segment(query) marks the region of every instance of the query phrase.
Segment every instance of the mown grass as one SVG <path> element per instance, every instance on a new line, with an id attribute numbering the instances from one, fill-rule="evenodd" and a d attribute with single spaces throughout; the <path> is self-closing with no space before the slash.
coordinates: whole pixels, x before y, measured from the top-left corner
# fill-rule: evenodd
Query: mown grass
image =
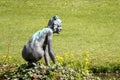
<path id="1" fill-rule="evenodd" d="M 24 45 L 28 40 L 33 33 L 40 29 L 41 29 L 46 26 L 48 21 L 51 17 L 55 15 L 59 15 L 63 22 L 63 30 L 60 35 L 54 35 L 53 40 L 53 48 L 56 54 L 57 55 L 61 55 L 65 53 L 71 53 L 76 54 L 76 57 L 79 57 L 82 62 L 81 54 L 85 51 L 88 50 L 91 54 L 90 53 L 92 64 L 92 65 L 99 66 L 104 65 L 106 66 L 112 63 L 120 63 L 120 55 L 119 57 L 120 49 L 120 30 L 119 32 L 120 26 L 120 15 L 119 17 L 120 11 L 119 12 L 120 6 L 120 1 L 118 0 L 88 0 L 34 0 L 36 1 L 30 0 L 1 0 L 0 3 L 0 63 L 3 63 L 4 61 L 2 57 L 3 56 L 7 54 L 11 55 L 12 57 L 12 61 L 11 59 L 10 63 L 16 63 L 20 64 L 25 63 L 21 56 L 21 51 Z"/>

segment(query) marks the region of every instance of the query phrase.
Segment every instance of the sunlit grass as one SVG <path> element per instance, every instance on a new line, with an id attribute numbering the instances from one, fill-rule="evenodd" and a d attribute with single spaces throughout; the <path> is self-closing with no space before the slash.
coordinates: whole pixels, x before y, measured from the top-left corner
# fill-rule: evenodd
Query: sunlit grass
<path id="1" fill-rule="evenodd" d="M 102 1 L 96 0 L 66 0 L 50 0 L 46 1 L 42 0 L 34 0 L 36 1 L 28 0 L 29 1 L 23 0 L 22 1 L 16 0 L 9 0 L 11 1 L 5 0 L 1 0 L 0 3 L 0 55 L 0 59 L 2 59 L 2 56 L 9 54 L 9 56 L 12 56 L 12 63 L 17 63 L 21 64 L 26 62 L 22 59 L 21 52 L 21 51 L 24 45 L 28 40 L 33 33 L 46 26 L 49 19 L 54 15 L 59 15 L 63 22 L 63 29 L 60 35 L 56 35 L 56 33 L 53 37 L 53 48 L 55 52 L 55 54 L 63 55 L 66 53 L 71 53 L 76 54 L 75 58 L 80 58 L 81 60 L 81 55 L 85 50 L 89 50 L 91 54 L 90 54 L 93 65 L 104 65 L 107 63 L 113 63 L 120 62 L 120 55 L 119 57 L 120 49 L 119 50 L 120 42 L 120 30 L 119 32 L 120 24 L 120 15 L 119 17 L 120 10 L 119 12 L 120 6 L 120 1 L 119 0 L 115 1 L 111 1 L 101 0 Z M 0 60 L 1 64 L 4 60 Z"/>

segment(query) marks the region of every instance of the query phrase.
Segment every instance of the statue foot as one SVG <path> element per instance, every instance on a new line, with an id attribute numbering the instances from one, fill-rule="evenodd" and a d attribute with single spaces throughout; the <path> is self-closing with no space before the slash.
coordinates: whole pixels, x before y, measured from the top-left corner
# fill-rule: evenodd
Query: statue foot
<path id="1" fill-rule="evenodd" d="M 35 67 L 37 64 L 34 62 L 28 62 L 28 68 L 33 67 Z"/>

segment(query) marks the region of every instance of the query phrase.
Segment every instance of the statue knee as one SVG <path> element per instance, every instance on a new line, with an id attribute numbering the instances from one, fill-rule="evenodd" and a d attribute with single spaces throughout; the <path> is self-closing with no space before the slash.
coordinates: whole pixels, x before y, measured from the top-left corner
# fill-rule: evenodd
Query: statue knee
<path id="1" fill-rule="evenodd" d="M 23 59 L 27 60 L 25 59 L 27 59 L 27 55 L 26 46 L 24 46 L 22 51 L 22 55 Z"/>

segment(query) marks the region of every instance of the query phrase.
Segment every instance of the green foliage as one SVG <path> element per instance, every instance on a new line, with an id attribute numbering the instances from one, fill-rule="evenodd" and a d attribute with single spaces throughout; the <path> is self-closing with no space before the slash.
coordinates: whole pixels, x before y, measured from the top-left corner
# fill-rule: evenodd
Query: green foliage
<path id="1" fill-rule="evenodd" d="M 77 62 L 75 58 L 74 59 L 75 55 L 73 54 L 65 54 L 62 56 L 58 56 L 57 54 L 56 58 L 59 63 L 60 61 L 60 64 L 51 66 L 49 67 L 44 65 L 39 62 L 38 62 L 36 66 L 32 66 L 31 64 L 13 65 L 8 64 L 10 63 L 1 64 L 0 67 L 0 79 L 20 79 L 24 80 L 28 79 L 28 80 L 32 79 L 47 80 L 65 80 L 63 79 L 70 80 L 87 80 L 91 79 L 100 80 L 100 78 L 103 78 L 103 76 L 101 76 L 101 72 L 102 74 L 106 74 L 105 76 L 108 76 L 113 73 L 116 75 L 111 75 L 113 76 L 109 78 L 113 78 L 115 77 L 116 79 L 119 78 L 120 69 L 120 65 L 114 64 L 109 65 L 111 66 L 100 66 L 102 67 L 96 66 L 96 67 L 92 65 L 91 64 L 90 57 L 90 53 L 89 51 L 85 51 L 82 55 L 83 58 L 81 59 L 84 61 L 79 61 L 81 60 L 77 59 Z M 96 77 L 94 74 L 98 73 Z M 97 77 L 98 76 L 100 77 Z M 107 77 L 104 77 L 105 78 Z"/>
<path id="2" fill-rule="evenodd" d="M 64 67 L 56 65 L 51 66 L 53 67 L 48 67 L 42 64 L 38 63 L 37 64 L 34 68 L 32 65 L 32 67 L 27 64 L 24 64 L 20 66 L 15 70 L 7 73 L 5 74 L 4 75 L 3 79 L 10 79 L 14 80 L 17 79 L 28 80 L 32 79 L 43 80 L 64 80 L 68 79 L 66 80 L 80 79 L 80 77 L 78 77 L 78 75 L 79 73 L 71 68 L 68 69 Z"/>
<path id="3" fill-rule="evenodd" d="M 99 66 L 92 65 L 90 69 L 93 73 L 102 73 L 100 72 L 104 73 L 108 72 L 106 73 L 120 73 L 120 63 L 111 63 L 113 64 L 109 64 L 106 66 L 107 65 Z"/>

